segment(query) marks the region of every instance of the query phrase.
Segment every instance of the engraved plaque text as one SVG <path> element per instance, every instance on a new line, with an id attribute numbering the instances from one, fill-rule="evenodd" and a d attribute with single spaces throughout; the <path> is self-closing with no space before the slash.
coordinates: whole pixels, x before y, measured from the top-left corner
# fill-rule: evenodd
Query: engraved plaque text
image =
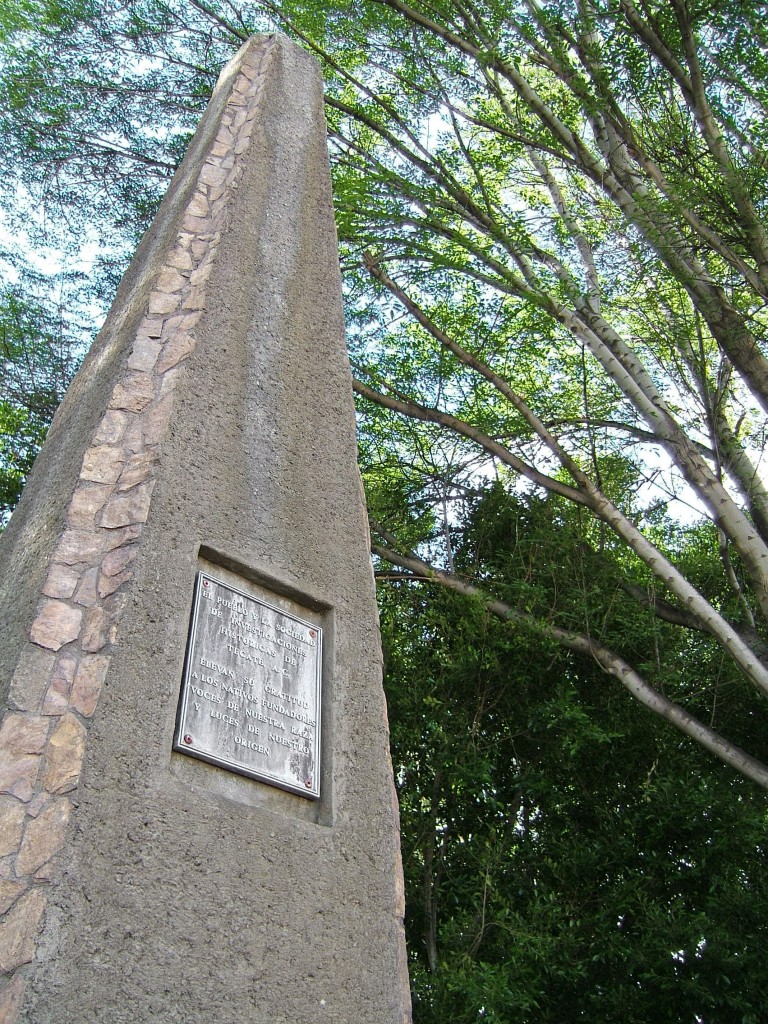
<path id="1" fill-rule="evenodd" d="M 174 747 L 178 751 L 311 798 L 319 798 L 320 711 L 322 628 L 263 600 L 252 597 L 204 573 L 198 572 Z"/>

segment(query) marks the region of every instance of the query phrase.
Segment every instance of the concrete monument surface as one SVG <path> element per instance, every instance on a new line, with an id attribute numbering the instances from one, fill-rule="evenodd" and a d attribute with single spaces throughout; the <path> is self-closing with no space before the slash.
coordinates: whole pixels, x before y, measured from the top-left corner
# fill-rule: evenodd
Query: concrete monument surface
<path id="1" fill-rule="evenodd" d="M 0 738 L 0 1022 L 107 1024 L 146 1022 L 293 1024 L 332 1022 L 399 1024 L 409 1019 L 397 813 L 389 759 L 375 600 L 356 450 L 318 66 L 282 36 L 264 36 L 248 42 L 224 72 L 183 163 L 119 290 L 112 311 L 59 411 L 20 504 L 0 542 L 0 681 L 4 709 Z"/>

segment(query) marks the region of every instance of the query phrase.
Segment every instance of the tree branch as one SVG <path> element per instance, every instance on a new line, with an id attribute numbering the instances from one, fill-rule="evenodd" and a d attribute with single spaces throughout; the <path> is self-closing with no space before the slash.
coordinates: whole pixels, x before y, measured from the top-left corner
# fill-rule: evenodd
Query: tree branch
<path id="1" fill-rule="evenodd" d="M 728 765 L 763 788 L 768 791 L 768 767 L 712 729 L 702 723 L 678 704 L 671 701 L 648 684 L 637 671 L 616 653 L 587 635 L 566 630 L 517 610 L 505 603 L 488 595 L 473 584 L 455 575 L 436 568 L 413 554 L 404 555 L 387 546 L 372 543 L 371 550 L 376 556 L 466 596 L 479 600 L 493 614 L 504 621 L 524 623 L 553 640 L 566 649 L 592 658 L 605 672 L 618 680 L 636 700 Z"/>

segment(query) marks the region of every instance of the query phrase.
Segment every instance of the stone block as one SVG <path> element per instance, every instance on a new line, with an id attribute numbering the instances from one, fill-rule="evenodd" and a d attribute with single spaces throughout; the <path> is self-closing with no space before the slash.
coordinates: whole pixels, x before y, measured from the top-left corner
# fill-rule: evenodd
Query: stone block
<path id="1" fill-rule="evenodd" d="M 187 277 L 176 268 L 167 265 L 160 273 L 157 280 L 157 288 L 161 291 L 167 293 L 172 293 L 181 291 L 187 285 Z"/>
<path id="2" fill-rule="evenodd" d="M 97 567 L 92 567 L 85 571 L 82 576 L 74 597 L 74 602 L 84 607 L 91 607 L 98 601 L 97 586 L 99 571 Z"/>
<path id="3" fill-rule="evenodd" d="M 153 485 L 153 481 L 148 481 L 125 492 L 114 495 L 107 503 L 98 520 L 100 526 L 107 528 L 113 528 L 127 526 L 146 522 L 149 509 Z"/>
<path id="4" fill-rule="evenodd" d="M 98 580 L 97 587 L 98 595 L 103 598 L 107 597 L 113 594 L 124 584 L 130 581 L 133 577 L 133 573 L 128 569 L 118 574 L 110 576 L 101 575 Z"/>
<path id="5" fill-rule="evenodd" d="M 179 301 L 179 293 L 166 293 L 159 290 L 153 292 L 150 297 L 148 309 L 150 314 L 167 314 L 172 312 L 178 307 Z"/>
<path id="6" fill-rule="evenodd" d="M 143 440 L 146 445 L 157 445 L 165 434 L 168 426 L 173 409 L 173 400 L 171 395 L 165 395 L 153 403 L 147 411 L 144 421 Z"/>
<path id="7" fill-rule="evenodd" d="M 22 975 L 18 974 L 10 978 L 0 990 L 0 1023 L 5 1024 L 16 1024 L 22 1005 L 26 982 Z"/>
<path id="8" fill-rule="evenodd" d="M 191 270 L 193 266 L 192 258 L 188 250 L 180 246 L 170 253 L 167 260 L 169 265 L 181 270 Z"/>
<path id="9" fill-rule="evenodd" d="M 122 410 L 137 413 L 142 411 L 151 401 L 154 396 L 154 380 L 150 374 L 136 371 L 126 376 L 124 380 L 115 386 L 110 403 L 110 409 Z M 175 309 L 179 298 L 175 298 L 173 304 L 168 311 Z"/>
<path id="10" fill-rule="evenodd" d="M 79 636 L 82 619 L 82 611 L 73 608 L 62 601 L 51 599 L 44 599 L 33 622 L 30 632 L 30 639 L 35 643 L 50 650 L 57 651 L 64 645 L 74 640 Z"/>
<path id="11" fill-rule="evenodd" d="M 152 370 L 155 365 L 161 347 L 158 340 L 153 338 L 138 338 L 134 344 L 133 349 L 128 361 L 128 367 L 133 370 L 146 371 Z"/>
<path id="12" fill-rule="evenodd" d="M 70 706 L 84 717 L 90 717 L 94 712 L 110 661 L 108 657 L 100 655 L 92 655 L 81 658 L 75 677 L 70 698 Z"/>
<path id="13" fill-rule="evenodd" d="M 68 566 L 84 564 L 92 564 L 104 549 L 106 538 L 94 530 L 68 529 L 64 533 L 54 555 L 54 561 Z"/>
<path id="14" fill-rule="evenodd" d="M 36 934 L 45 908 L 45 895 L 38 889 L 34 889 L 19 899 L 0 925 L 0 971 L 7 973 L 24 964 L 31 962 L 34 958 Z"/>
<path id="15" fill-rule="evenodd" d="M 199 217 L 206 217 L 210 214 L 210 209 L 207 195 L 199 191 L 193 198 L 188 207 L 188 212 L 194 216 Z"/>
<path id="16" fill-rule="evenodd" d="M 67 599 L 73 595 L 80 578 L 80 571 L 68 565 L 53 563 L 50 569 L 42 591 L 44 595 L 53 598 Z"/>
<path id="17" fill-rule="evenodd" d="M 192 352 L 195 346 L 194 340 L 190 334 L 179 332 L 176 336 L 171 338 L 165 345 L 157 364 L 157 369 L 159 373 L 163 373 L 175 366 Z"/>
<path id="18" fill-rule="evenodd" d="M 66 655 L 59 658 L 51 675 L 50 680 L 43 704 L 42 711 L 43 715 L 57 716 L 65 713 L 68 707 L 70 693 L 78 662 L 77 657 L 70 655 Z"/>
<path id="19" fill-rule="evenodd" d="M 103 600 L 102 605 L 91 608 L 87 613 L 80 645 L 87 653 L 96 653 L 100 651 L 106 646 L 114 642 L 117 628 L 117 619 L 121 605 L 119 601 L 119 595 L 112 595 Z"/>
<path id="20" fill-rule="evenodd" d="M 125 456 L 122 448 L 112 445 L 101 443 L 87 450 L 84 458 L 81 473 L 81 479 L 97 482 L 108 483 L 116 481 L 121 471 Z"/>
<path id="21" fill-rule="evenodd" d="M 134 561 L 139 549 L 134 545 L 126 545 L 114 549 L 107 554 L 102 563 L 101 570 L 104 575 L 109 576 L 118 575 L 125 571 Z"/>
<path id="22" fill-rule="evenodd" d="M 140 538 L 142 528 L 139 524 L 111 530 L 107 534 L 105 548 L 105 552 L 110 552 Z"/>
<path id="23" fill-rule="evenodd" d="M 107 483 L 103 484 L 85 482 L 81 482 L 75 491 L 71 500 L 67 518 L 68 525 L 73 528 L 80 529 L 86 529 L 92 526 L 97 512 L 102 508 L 111 491 L 111 485 Z"/>
<path id="24" fill-rule="evenodd" d="M 226 173 L 221 167 L 211 163 L 206 163 L 201 171 L 199 180 L 207 185 L 218 186 L 223 184 L 226 180 Z"/>
<path id="25" fill-rule="evenodd" d="M 19 877 L 25 877 L 33 874 L 57 854 L 63 844 L 71 810 L 70 800 L 59 797 L 51 799 L 37 817 L 28 821 L 16 862 L 16 872 Z"/>
<path id="26" fill-rule="evenodd" d="M 26 805 L 11 797 L 5 796 L 0 798 L 0 858 L 17 851 L 21 838 L 26 812 Z"/>
<path id="27" fill-rule="evenodd" d="M 153 451 L 142 451 L 131 456 L 119 478 L 117 484 L 118 493 L 127 491 L 148 480 L 154 476 L 154 467 L 159 456 Z"/>
<path id="28" fill-rule="evenodd" d="M 128 416 L 128 414 L 120 410 L 108 409 L 105 413 L 94 439 L 95 445 L 114 445 L 119 442 L 123 434 Z"/>
<path id="29" fill-rule="evenodd" d="M 27 885 L 23 882 L 8 879 L 0 880 L 0 915 L 5 914 L 8 910 L 27 889 Z M 4 1021 L 0 1013 L 0 1024 Z"/>
<path id="30" fill-rule="evenodd" d="M 73 713 L 65 714 L 52 734 L 47 747 L 44 772 L 42 781 L 45 788 L 50 793 L 61 794 L 69 792 L 76 787 L 79 779 L 85 745 L 85 728 Z"/>
<path id="31" fill-rule="evenodd" d="M 50 675 L 56 660 L 55 654 L 32 645 L 27 645 L 24 649 L 12 678 L 9 699 L 10 706 L 20 711 L 39 712 L 47 688 Z"/>

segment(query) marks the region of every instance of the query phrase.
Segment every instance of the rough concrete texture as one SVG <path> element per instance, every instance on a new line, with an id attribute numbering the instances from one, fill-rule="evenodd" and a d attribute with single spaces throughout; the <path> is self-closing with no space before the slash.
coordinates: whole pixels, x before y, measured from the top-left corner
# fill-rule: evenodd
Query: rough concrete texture
<path id="1" fill-rule="evenodd" d="M 403 1024 L 409 1017 L 397 820 L 389 758 L 374 596 L 356 451 L 318 70 L 313 60 L 285 39 L 269 36 L 250 41 L 227 69 L 163 205 L 124 279 L 111 314 L 60 410 L 20 505 L 0 543 L 0 667 L 5 714 L 0 729 L 0 1020 L 58 1024 L 64 1021 L 295 1024 L 320 1021 Z M 276 592 L 298 602 L 324 628 L 322 797 L 316 803 L 170 752 L 196 570 L 202 568 L 251 590 Z"/>

